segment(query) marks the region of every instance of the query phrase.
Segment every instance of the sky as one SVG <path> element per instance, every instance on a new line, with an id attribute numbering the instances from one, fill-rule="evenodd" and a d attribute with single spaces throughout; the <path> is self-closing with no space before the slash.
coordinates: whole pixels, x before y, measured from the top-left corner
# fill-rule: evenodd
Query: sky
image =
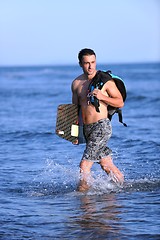
<path id="1" fill-rule="evenodd" d="M 0 66 L 17 65 L 60 65 L 77 64 L 78 61 L 77 56 L 79 51 L 83 48 L 92 48 L 96 53 L 98 63 L 119 63 L 160 62 L 160 0 L 0 0 Z"/>

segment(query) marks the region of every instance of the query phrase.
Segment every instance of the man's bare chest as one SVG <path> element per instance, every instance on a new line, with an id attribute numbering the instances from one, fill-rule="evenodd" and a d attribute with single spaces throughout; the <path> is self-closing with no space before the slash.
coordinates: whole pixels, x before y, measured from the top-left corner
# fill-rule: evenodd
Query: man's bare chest
<path id="1" fill-rule="evenodd" d="M 90 83 L 91 82 L 87 80 L 85 81 L 79 85 L 78 92 L 77 90 L 78 96 L 78 97 L 83 99 L 86 98 L 87 98 L 88 92 L 88 88 Z"/>

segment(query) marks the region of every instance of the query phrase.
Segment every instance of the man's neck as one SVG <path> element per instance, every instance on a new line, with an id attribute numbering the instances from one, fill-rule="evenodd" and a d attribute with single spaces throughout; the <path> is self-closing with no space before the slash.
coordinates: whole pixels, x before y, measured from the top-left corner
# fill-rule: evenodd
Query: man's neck
<path id="1" fill-rule="evenodd" d="M 84 74 L 85 78 L 90 81 L 91 80 L 92 80 L 94 76 L 95 76 L 97 71 L 96 71 L 92 74 Z"/>

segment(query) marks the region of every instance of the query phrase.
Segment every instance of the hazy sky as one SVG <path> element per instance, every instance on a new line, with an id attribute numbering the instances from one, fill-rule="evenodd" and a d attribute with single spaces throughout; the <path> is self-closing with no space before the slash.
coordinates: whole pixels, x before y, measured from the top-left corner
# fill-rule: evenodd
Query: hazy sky
<path id="1" fill-rule="evenodd" d="M 0 0 L 0 65 L 16 65 L 61 64 L 78 64 L 77 55 L 80 49 L 87 47 L 94 49 L 97 55 L 97 63 L 116 63 L 139 62 L 160 61 L 160 0 Z"/>

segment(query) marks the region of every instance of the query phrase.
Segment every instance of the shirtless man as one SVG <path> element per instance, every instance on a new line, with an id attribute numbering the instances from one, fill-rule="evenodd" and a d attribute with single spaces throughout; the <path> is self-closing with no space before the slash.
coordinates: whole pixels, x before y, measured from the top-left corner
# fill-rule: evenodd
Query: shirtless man
<path id="1" fill-rule="evenodd" d="M 120 108 L 124 105 L 122 97 L 113 80 L 107 81 L 103 86 L 101 90 L 95 89 L 90 93 L 98 99 L 99 99 L 100 106 L 99 108 L 100 112 L 97 112 L 95 108 L 92 104 L 88 104 L 87 98 L 89 85 L 92 79 L 96 74 L 96 56 L 95 52 L 91 49 L 84 48 L 80 51 L 78 56 L 79 64 L 83 71 L 83 74 L 77 77 L 72 83 L 72 102 L 75 104 L 80 105 L 82 113 L 82 117 L 84 126 L 84 133 L 86 140 L 86 148 L 84 151 L 80 165 L 81 180 L 78 189 L 80 191 L 84 191 L 89 189 L 89 185 L 88 181 L 90 177 L 91 168 L 94 162 L 98 162 L 102 168 L 106 173 L 110 175 L 114 182 L 119 184 L 123 184 L 124 178 L 123 174 L 120 171 L 114 164 L 111 157 L 111 150 L 106 146 L 109 139 L 112 133 L 112 129 L 110 121 L 108 117 L 107 105 Z"/>

